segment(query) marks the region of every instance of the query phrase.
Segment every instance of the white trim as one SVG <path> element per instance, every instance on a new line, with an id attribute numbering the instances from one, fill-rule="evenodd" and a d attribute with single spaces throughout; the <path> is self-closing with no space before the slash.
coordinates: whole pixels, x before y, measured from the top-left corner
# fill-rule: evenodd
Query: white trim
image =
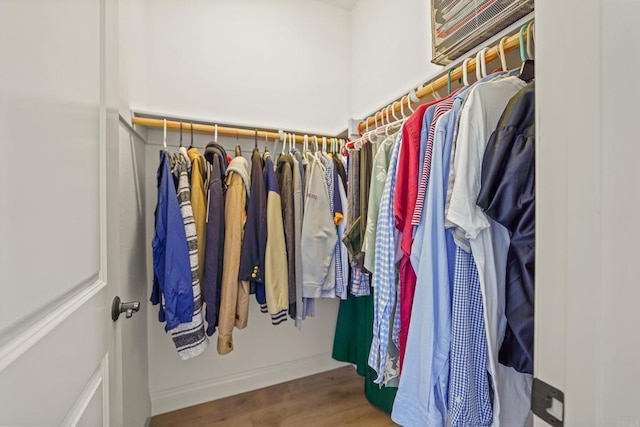
<path id="1" fill-rule="evenodd" d="M 101 365 L 102 369 L 102 374 L 103 378 L 102 383 L 102 392 L 103 414 L 103 427 L 110 427 L 110 386 L 109 359 L 111 353 L 107 352 L 104 357 Z"/>
<path id="2" fill-rule="evenodd" d="M 323 353 L 309 357 L 264 367 L 205 381 L 167 389 L 151 393 L 152 415 L 156 415 L 215 400 L 293 380 L 307 376 L 339 368 L 348 364 L 333 360 L 330 353 Z"/>
<path id="3" fill-rule="evenodd" d="M 0 346 L 0 373 L 8 366 L 59 325 L 66 319 L 105 287 L 107 283 L 98 278 L 93 282 L 89 282 L 83 286 L 75 293 L 53 310 L 13 338 L 4 344 Z"/>
<path id="4" fill-rule="evenodd" d="M 108 361 L 107 363 L 108 353 L 100 364 L 98 368 L 94 373 L 63 421 L 60 425 L 63 427 L 74 427 L 77 425 L 89 404 L 93 399 L 97 391 L 101 384 L 103 385 L 102 389 L 103 395 L 103 405 L 105 400 L 104 396 L 105 390 L 104 380 L 108 375 Z M 103 406 L 103 414 L 107 412 Z"/>

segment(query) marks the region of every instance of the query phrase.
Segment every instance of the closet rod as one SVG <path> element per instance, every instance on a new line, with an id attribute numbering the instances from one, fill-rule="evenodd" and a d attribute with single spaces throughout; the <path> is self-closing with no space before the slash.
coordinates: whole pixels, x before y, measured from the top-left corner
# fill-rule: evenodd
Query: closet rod
<path id="1" fill-rule="evenodd" d="M 409 97 L 405 95 L 400 100 L 396 100 L 372 115 L 368 117 L 358 125 L 358 129 L 361 133 L 366 130 L 368 126 L 374 126 L 377 122 L 381 122 L 383 118 L 387 118 L 394 113 L 400 112 L 402 107 L 406 107 L 408 102 L 410 102 Z M 449 79 L 447 70 L 445 74 L 423 85 L 416 92 L 416 97 L 420 100 L 435 93 L 440 89 L 447 88 Z M 520 47 L 520 36 L 518 31 L 516 33 L 506 38 L 503 45 L 505 54 Z M 485 57 L 487 63 L 499 58 L 499 46 L 500 42 L 486 51 Z M 453 68 L 450 78 L 452 82 L 462 78 L 462 65 Z M 468 73 L 475 71 L 476 67 L 475 55 L 468 63 L 467 68 Z M 530 29 L 528 26 L 523 32 L 523 36 L 526 38 Z"/>
<path id="2" fill-rule="evenodd" d="M 166 120 L 166 125 L 168 129 L 180 129 L 181 125 L 183 130 L 190 131 L 193 125 L 193 131 L 208 134 L 214 134 L 215 130 L 215 125 L 202 124 L 170 120 Z M 223 126 L 217 126 L 218 135 L 225 136 L 233 136 L 251 138 L 256 137 L 256 131 L 252 129 Z M 158 127 L 163 128 L 164 124 L 164 120 L 158 119 L 139 117 L 133 117 L 133 124 L 149 127 Z M 259 139 L 282 140 L 280 132 L 262 130 L 258 130 L 257 135 Z M 307 135 L 309 139 L 309 143 L 313 144 L 313 137 L 318 137 L 318 144 L 322 143 L 322 137 L 326 138 L 328 143 L 337 138 L 333 137 L 317 135 Z M 301 134 L 295 133 L 295 142 L 299 143 L 303 143 L 305 134 Z M 284 132 L 293 136 L 294 132 Z"/>

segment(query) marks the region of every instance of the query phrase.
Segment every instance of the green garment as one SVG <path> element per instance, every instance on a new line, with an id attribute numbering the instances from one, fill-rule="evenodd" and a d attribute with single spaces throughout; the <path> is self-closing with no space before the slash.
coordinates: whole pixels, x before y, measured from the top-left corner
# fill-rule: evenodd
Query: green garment
<path id="1" fill-rule="evenodd" d="M 374 272 L 375 248 L 375 243 L 377 228 L 377 222 L 381 199 L 387 176 L 388 169 L 396 139 L 396 135 L 391 135 L 382 142 L 374 158 L 371 176 L 371 183 L 369 192 L 368 219 L 362 245 L 362 252 L 364 252 L 364 266 L 369 272 Z"/>
<path id="2" fill-rule="evenodd" d="M 368 358 L 373 337 L 373 295 L 356 297 L 350 294 L 347 300 L 341 300 L 336 327 L 332 357 L 336 360 L 356 365 L 358 374 L 364 377 L 364 393 L 370 403 L 390 414 L 396 394 L 398 388 L 382 387 L 374 383 L 376 372 L 368 366 Z"/>

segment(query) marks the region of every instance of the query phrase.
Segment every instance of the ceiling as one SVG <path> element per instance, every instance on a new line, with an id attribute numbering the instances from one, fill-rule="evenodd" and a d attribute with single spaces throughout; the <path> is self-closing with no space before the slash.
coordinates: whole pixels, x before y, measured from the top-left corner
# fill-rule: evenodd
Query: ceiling
<path id="1" fill-rule="evenodd" d="M 351 10 L 357 2 L 359 0 L 319 0 L 339 7 L 340 7 L 344 9 Z"/>

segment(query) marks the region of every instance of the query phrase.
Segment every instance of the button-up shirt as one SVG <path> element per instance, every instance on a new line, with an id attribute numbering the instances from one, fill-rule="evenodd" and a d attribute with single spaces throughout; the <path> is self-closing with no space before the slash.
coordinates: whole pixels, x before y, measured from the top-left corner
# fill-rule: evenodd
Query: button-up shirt
<path id="1" fill-rule="evenodd" d="M 420 262 L 416 273 L 418 286 L 415 291 L 416 308 L 412 313 L 408 334 L 406 351 L 401 373 L 399 387 L 392 413 L 392 418 L 396 423 L 407 426 L 444 426 L 446 421 L 449 371 L 449 355 L 451 331 L 451 294 L 448 258 L 455 248 L 451 234 L 445 232 L 444 223 L 444 207 L 446 192 L 445 185 L 448 179 L 444 158 L 449 159 L 451 144 L 446 145 L 444 137 L 434 140 L 433 155 L 431 166 L 431 183 L 427 190 L 427 200 L 426 207 L 416 234 L 412 254 L 419 254 Z M 442 117 L 438 120 L 437 128 L 443 128 L 445 123 Z"/>
<path id="2" fill-rule="evenodd" d="M 398 142 L 395 146 L 392 154 L 385 184 L 382 195 L 378 217 L 375 260 L 374 291 L 374 313 L 373 336 L 369 358 L 369 366 L 375 370 L 378 376 L 374 382 L 378 384 L 383 383 L 391 326 L 391 318 L 396 299 L 395 276 L 395 254 L 396 250 L 395 233 L 395 221 L 393 200 L 396 186 L 396 173 L 401 142 Z"/>

